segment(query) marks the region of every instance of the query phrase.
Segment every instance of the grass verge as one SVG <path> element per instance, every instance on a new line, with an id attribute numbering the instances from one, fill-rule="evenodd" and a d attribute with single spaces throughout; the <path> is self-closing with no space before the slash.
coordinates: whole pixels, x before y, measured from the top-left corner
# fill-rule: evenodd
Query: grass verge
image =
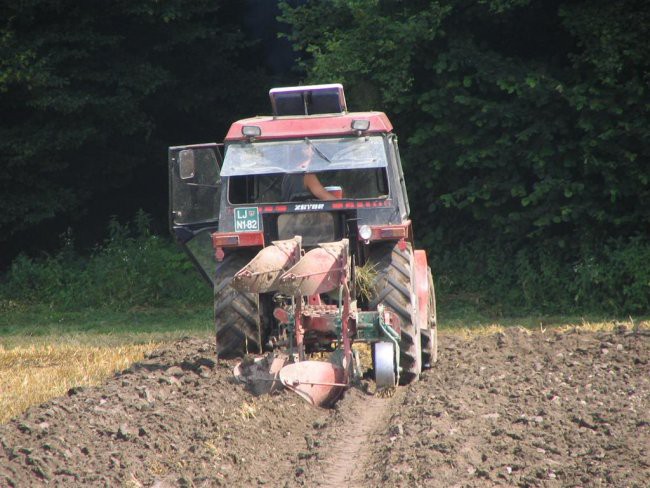
<path id="1" fill-rule="evenodd" d="M 108 376 L 127 367 L 134 362 L 141 360 L 146 353 L 156 348 L 158 344 L 152 342 L 146 344 L 100 347 L 81 345 L 62 344 L 54 345 L 23 346 L 6 349 L 0 345 L 0 423 L 4 422 L 33 405 L 42 403 L 54 397 L 63 395 L 71 388 L 77 386 L 90 386 L 99 384 Z"/>
<path id="2" fill-rule="evenodd" d="M 11 310 L 0 315 L 0 345 L 7 349 L 24 345 L 53 344 L 118 345 L 154 342 L 166 342 L 184 335 L 211 335 L 213 331 L 213 312 L 210 306 L 183 309 L 175 308 L 158 308 L 154 309 L 136 308 L 121 312 L 106 310 L 58 311 L 45 306 L 37 306 Z"/>
<path id="3" fill-rule="evenodd" d="M 106 310 L 58 311 L 45 306 L 26 307 L 8 306 L 0 316 L 0 423 L 4 423 L 31 406 L 65 394 L 71 387 L 100 385 L 107 377 L 142 359 L 146 353 L 165 343 L 170 343 L 186 335 L 212 337 L 213 331 L 211 307 L 139 309 L 118 312 Z M 535 316 L 496 319 L 471 310 L 448 310 L 439 327 L 443 333 L 460 334 L 468 337 L 493 334 L 509 327 L 522 327 L 529 330 L 546 330 L 550 328 L 565 330 L 605 331 L 621 327 L 628 329 L 650 329 L 650 318 L 615 320 L 601 317 Z"/>
<path id="4" fill-rule="evenodd" d="M 13 310 L 0 316 L 0 424 L 5 422 L 32 406 L 65 394 L 71 387 L 99 385 L 111 375 L 128 367 L 133 363 L 143 359 L 145 354 L 165 343 L 172 342 L 184 336 L 211 336 L 213 328 L 211 307 L 184 309 L 134 309 L 124 312 L 88 310 L 73 312 L 62 312 L 40 306 Z"/>
<path id="5" fill-rule="evenodd" d="M 627 330 L 650 330 L 650 317 L 646 316 L 619 318 L 615 318 L 596 315 L 531 315 L 515 317 L 494 317 L 481 312 L 471 307 L 447 309 L 439 327 L 440 331 L 469 337 L 484 335 L 489 335 L 502 332 L 507 328 L 520 328 L 531 331 L 545 332 L 548 330 L 597 332 L 602 331 L 611 331 L 622 327 Z"/>
<path id="6" fill-rule="evenodd" d="M 550 328 L 566 328 L 586 330 L 612 330 L 620 325 L 631 329 L 637 327 L 646 329 L 650 327 L 650 316 L 645 315 L 632 317 L 616 317 L 594 314 L 575 315 L 567 314 L 563 315 L 531 314 L 516 316 L 500 316 L 489 314 L 478 308 L 465 304 L 446 308 L 442 307 L 439 317 L 440 330 L 447 331 L 459 331 L 463 333 L 467 333 L 472 330 L 481 330 L 488 334 L 500 331 L 504 328 L 511 327 L 520 327 L 531 330 L 544 330 Z"/>

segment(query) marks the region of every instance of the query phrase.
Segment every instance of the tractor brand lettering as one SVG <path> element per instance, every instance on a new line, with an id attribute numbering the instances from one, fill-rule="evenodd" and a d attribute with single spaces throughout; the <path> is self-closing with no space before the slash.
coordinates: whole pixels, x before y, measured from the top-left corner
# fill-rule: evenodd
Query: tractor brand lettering
<path id="1" fill-rule="evenodd" d="M 254 232 L 260 230 L 259 217 L 259 212 L 257 207 L 244 207 L 235 209 L 234 222 L 235 232 Z"/>
<path id="2" fill-rule="evenodd" d="M 296 204 L 294 208 L 295 211 L 302 210 L 321 210 L 325 207 L 323 203 L 311 203 L 309 204 Z"/>

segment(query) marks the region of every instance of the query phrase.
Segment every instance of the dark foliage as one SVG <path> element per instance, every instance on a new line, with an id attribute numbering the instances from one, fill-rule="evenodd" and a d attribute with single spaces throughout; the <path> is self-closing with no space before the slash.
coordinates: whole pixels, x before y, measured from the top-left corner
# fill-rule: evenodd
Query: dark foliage
<path id="1" fill-rule="evenodd" d="M 140 210 L 130 224 L 121 224 L 115 218 L 109 221 L 107 238 L 95 247 L 89 256 L 81 256 L 74 250 L 74 236 L 70 233 L 63 234 L 60 250 L 54 254 L 34 259 L 22 254 L 14 260 L 4 282 L 0 283 L 0 309 L 13 302 L 24 305 L 45 304 L 56 310 L 77 310 L 86 308 L 120 310 L 128 310 L 135 307 L 176 306 L 180 308 L 209 303 L 211 292 L 204 284 L 185 255 L 172 243 L 170 238 L 157 236 L 150 232 L 150 217 Z"/>
<path id="2" fill-rule="evenodd" d="M 83 232 L 90 225 L 90 239 L 97 240 L 110 214 L 132 215 L 139 206 L 162 217 L 166 206 L 166 147 L 175 144 L 219 140 L 233 118 L 249 114 L 262 104 L 270 82 L 259 59 L 264 51 L 245 30 L 247 4 L 224 1 L 137 0 L 88 2 L 32 0 L 0 3 L 0 156 L 3 170 L 0 176 L 0 240 L 30 246 L 35 232 L 45 235 L 40 246 L 55 242 L 54 237 L 69 224 Z"/>
<path id="3" fill-rule="evenodd" d="M 641 313 L 650 311 L 650 62 L 650 7 L 643 1 L 495 0 L 295 0 L 281 4 L 286 40 L 294 46 L 307 82 L 344 82 L 350 108 L 386 110 L 400 135 L 417 237 L 430 251 L 442 301 L 467 297 L 498 313 L 514 310 L 596 310 Z M 31 0 L 12 2 L 0 1 L 0 215 L 0 266 L 6 266 L 19 251 L 55 250 L 60 233 L 71 226 L 82 248 L 97 242 L 111 214 L 129 219 L 139 207 L 154 216 L 154 228 L 164 233 L 167 204 L 166 147 L 177 144 L 219 141 L 232 120 L 269 110 L 265 94 L 270 86 L 295 82 L 296 75 L 280 41 L 274 41 L 276 3 L 260 0 L 232 1 L 131 0 L 86 2 Z M 39 270 L 40 262 L 22 256 L 13 270 Z"/>
<path id="4" fill-rule="evenodd" d="M 650 232 L 650 69 L 650 8 L 647 2 L 491 0 L 471 1 L 361 1 L 310 1 L 283 5 L 284 18 L 292 27 L 288 37 L 299 51 L 310 82 L 339 81 L 350 87 L 351 105 L 378 108 L 389 112 L 404 140 L 403 149 L 417 235 L 461 289 L 476 289 L 471 280 L 481 279 L 480 288 L 493 301 L 523 307 L 561 309 L 571 305 L 589 307 L 614 303 L 616 311 L 648 311 L 648 262 L 638 262 L 638 255 L 648 256 Z M 620 295 L 630 280 L 639 291 L 631 301 Z M 635 262 L 644 268 L 624 277 L 624 268 L 635 268 Z"/>

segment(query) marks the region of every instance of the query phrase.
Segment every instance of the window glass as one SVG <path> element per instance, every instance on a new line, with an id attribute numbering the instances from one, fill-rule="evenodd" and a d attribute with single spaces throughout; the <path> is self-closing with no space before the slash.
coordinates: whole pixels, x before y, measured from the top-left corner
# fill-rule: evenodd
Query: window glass
<path id="1" fill-rule="evenodd" d="M 335 241 L 335 231 L 334 218 L 331 213 L 317 212 L 310 213 L 296 213 L 282 214 L 278 216 L 278 239 L 283 240 L 290 239 L 297 235 L 302 235 L 302 244 L 304 247 L 317 245 L 319 243 Z"/>
<path id="2" fill-rule="evenodd" d="M 304 139 L 289 141 L 266 142 L 248 143 L 250 142 L 233 143 L 228 146 L 221 175 L 228 176 L 281 173 L 299 173 L 385 167 L 387 162 L 382 136 L 358 137 L 319 139 Z"/>
<path id="3" fill-rule="evenodd" d="M 323 186 L 339 186 L 342 190 L 342 198 L 349 199 L 381 198 L 388 196 L 388 187 L 385 167 L 384 168 L 358 169 L 320 172 L 316 174 Z M 229 202 L 233 204 L 282 202 L 282 182 L 285 174 L 275 174 L 269 174 L 245 176 L 234 176 L 229 178 L 228 191 Z"/>
<path id="4" fill-rule="evenodd" d="M 214 220 L 218 218 L 219 210 L 219 193 L 220 187 L 219 166 L 214 148 L 194 148 L 180 151 L 174 160 L 172 175 L 172 191 L 173 223 L 178 224 L 183 224 Z M 180 168 L 181 153 L 184 158 L 185 168 Z M 191 159 L 191 167 L 186 163 Z"/>

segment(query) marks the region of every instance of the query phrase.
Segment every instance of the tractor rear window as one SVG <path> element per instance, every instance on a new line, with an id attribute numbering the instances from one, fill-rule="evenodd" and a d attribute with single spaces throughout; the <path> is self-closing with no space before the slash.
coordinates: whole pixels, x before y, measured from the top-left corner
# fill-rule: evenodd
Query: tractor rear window
<path id="1" fill-rule="evenodd" d="M 322 212 L 312 212 L 308 213 L 298 213 L 282 214 L 278 216 L 278 240 L 292 239 L 296 235 L 302 235 L 302 244 L 304 247 L 313 246 L 323 242 L 331 242 L 336 239 L 335 232 L 334 217 L 332 213 Z"/>
<path id="2" fill-rule="evenodd" d="M 348 199 L 382 198 L 388 196 L 388 186 L 385 168 L 376 168 L 372 169 L 345 170 L 335 171 L 325 171 L 316 173 L 323 186 L 341 186 L 343 194 L 343 198 Z M 228 195 L 230 203 L 234 204 L 255 203 L 269 203 L 282 201 L 281 193 L 284 174 L 264 174 L 262 175 L 234 176 L 228 178 Z"/>

